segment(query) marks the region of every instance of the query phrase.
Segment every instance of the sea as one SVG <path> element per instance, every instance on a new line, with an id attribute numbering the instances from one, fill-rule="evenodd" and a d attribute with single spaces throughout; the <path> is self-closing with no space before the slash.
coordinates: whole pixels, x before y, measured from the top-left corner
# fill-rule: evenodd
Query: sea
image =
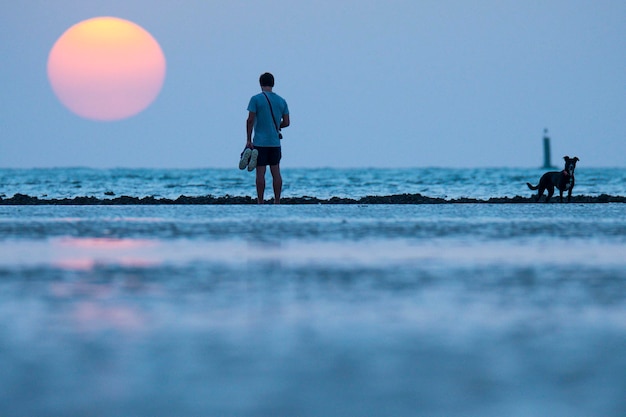
<path id="1" fill-rule="evenodd" d="M 341 169 L 333 168 L 295 169 L 282 169 L 284 184 L 282 197 L 301 197 L 306 196 L 327 199 L 334 197 L 356 199 L 370 195 L 421 194 L 429 197 L 450 199 L 463 198 L 487 199 L 493 197 L 529 196 L 533 194 L 526 185 L 527 181 L 537 186 L 540 176 L 547 170 L 534 168 L 461 168 Z M 0 169 L 0 198 L 9 198 L 16 194 L 22 194 L 40 198 L 57 199 L 81 197 L 95 197 L 99 199 L 111 199 L 124 195 L 142 198 L 149 197 L 175 199 L 182 195 L 191 197 L 206 196 L 256 196 L 253 173 L 232 169 L 94 169 L 87 168 Z M 598 196 L 604 194 L 626 196 L 626 168 L 592 168 L 578 167 L 576 171 L 576 182 L 574 195 Z M 268 191 L 267 198 L 271 197 L 270 177 L 268 172 Z"/>
<path id="2" fill-rule="evenodd" d="M 626 203 L 578 203 L 548 204 L 410 204 L 176 205 L 0 205 L 0 416 L 259 416 L 622 417 L 626 414 Z M 448 199 L 531 196 L 525 182 L 536 184 L 544 170 L 536 168 L 292 169 L 283 169 L 284 197 L 353 198 L 411 193 Z M 45 200 L 88 196 L 103 200 L 123 196 L 169 198 L 184 196 L 255 196 L 254 173 L 232 169 L 0 169 L 0 199 L 22 194 Z M 626 195 L 626 168 L 577 168 L 574 195 Z"/>

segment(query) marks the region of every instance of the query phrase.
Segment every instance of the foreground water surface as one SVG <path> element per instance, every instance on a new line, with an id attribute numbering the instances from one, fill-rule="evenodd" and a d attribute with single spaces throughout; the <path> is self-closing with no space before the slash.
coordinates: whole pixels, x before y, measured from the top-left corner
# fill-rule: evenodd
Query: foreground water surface
<path id="1" fill-rule="evenodd" d="M 438 206 L 166 206 L 0 207 L 0 416 L 173 416 L 616 416 L 626 415 L 626 251 L 626 211 L 623 204 L 503 205 L 452 205 Z"/>

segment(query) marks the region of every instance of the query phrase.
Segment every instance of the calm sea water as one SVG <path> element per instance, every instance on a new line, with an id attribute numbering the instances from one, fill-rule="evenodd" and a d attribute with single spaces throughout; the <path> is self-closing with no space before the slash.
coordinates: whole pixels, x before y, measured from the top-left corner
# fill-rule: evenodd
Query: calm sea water
<path id="1" fill-rule="evenodd" d="M 626 204 L 526 204 L 522 205 L 452 204 L 448 205 L 253 206 L 0 206 L 0 416 L 385 416 L 626 416 Z M 537 181 L 540 170 L 315 170 L 286 172 L 292 195 L 361 197 L 365 195 L 417 192 L 427 195 L 484 197 L 523 194 L 520 184 Z M 2 170 L 3 193 L 56 197 L 92 195 L 102 198 L 104 190 L 120 195 L 252 195 L 250 174 L 215 170 L 192 171 Z M 576 192 L 624 195 L 624 170 L 580 170 Z"/>
<path id="2" fill-rule="evenodd" d="M 283 169 L 284 185 L 283 196 L 288 197 L 312 196 L 322 199 L 337 197 L 358 198 L 370 195 L 412 194 L 417 193 L 430 197 L 453 198 L 467 197 L 478 198 L 528 196 L 533 193 L 526 187 L 526 181 L 536 185 L 545 170 L 526 168 L 491 168 L 471 169 L 416 168 L 410 169 Z M 11 197 L 17 193 L 43 198 L 72 198 L 78 196 L 109 198 L 125 195 L 139 197 L 151 196 L 174 199 L 181 195 L 192 196 L 251 196 L 255 194 L 254 174 L 236 169 L 159 170 L 155 169 L 98 169 L 73 168 L 69 169 L 0 169 L 0 197 Z M 626 195 L 626 168 L 606 168 L 598 169 L 581 166 L 576 171 L 575 194 L 597 196 L 601 194 Z"/>

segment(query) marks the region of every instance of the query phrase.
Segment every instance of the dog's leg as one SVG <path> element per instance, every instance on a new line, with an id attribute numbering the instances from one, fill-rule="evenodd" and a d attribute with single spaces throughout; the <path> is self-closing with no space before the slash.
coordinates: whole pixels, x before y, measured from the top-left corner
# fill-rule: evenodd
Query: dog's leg
<path id="1" fill-rule="evenodd" d="M 563 190 L 559 189 L 560 203 L 563 203 Z"/>
<path id="2" fill-rule="evenodd" d="M 541 186 L 538 186 L 538 192 L 535 199 L 535 202 L 539 202 L 544 192 L 545 188 Z"/>
<path id="3" fill-rule="evenodd" d="M 575 179 L 573 175 L 572 176 L 571 183 L 569 188 L 568 191 L 568 204 L 571 200 L 571 198 L 573 191 L 573 189 L 575 185 Z M 577 159 L 576 157 L 575 159 Z"/>
<path id="4" fill-rule="evenodd" d="M 548 203 L 553 195 L 554 193 L 554 186 L 549 186 L 548 188 L 547 186 L 548 193 L 546 198 L 545 203 Z"/>

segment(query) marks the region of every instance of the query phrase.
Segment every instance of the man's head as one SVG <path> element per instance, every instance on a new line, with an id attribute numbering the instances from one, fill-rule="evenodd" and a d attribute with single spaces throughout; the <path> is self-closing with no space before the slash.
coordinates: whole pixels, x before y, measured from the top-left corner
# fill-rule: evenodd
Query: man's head
<path id="1" fill-rule="evenodd" d="M 274 77 L 271 73 L 267 72 L 260 76 L 259 82 L 261 87 L 273 87 L 274 85 Z"/>

